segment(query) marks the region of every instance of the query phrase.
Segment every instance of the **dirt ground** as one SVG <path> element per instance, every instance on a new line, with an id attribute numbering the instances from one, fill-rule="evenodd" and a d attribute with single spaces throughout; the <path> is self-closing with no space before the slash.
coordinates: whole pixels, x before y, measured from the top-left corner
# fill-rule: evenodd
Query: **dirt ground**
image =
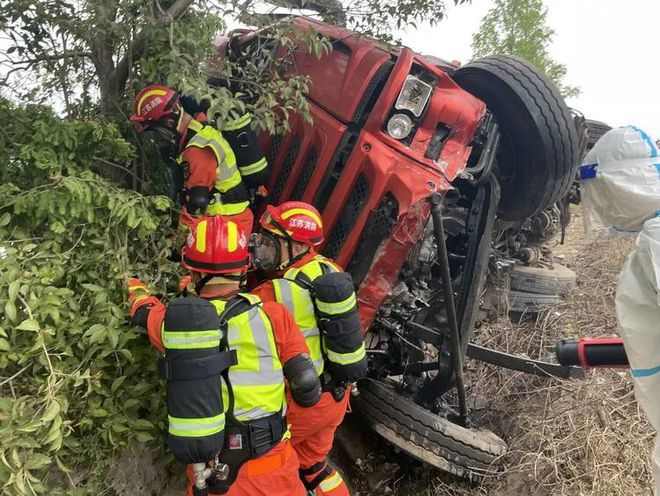
<path id="1" fill-rule="evenodd" d="M 394 450 L 371 433 L 363 433 L 367 448 L 360 448 L 353 442 L 353 456 L 360 456 L 356 466 L 344 467 L 355 487 L 355 496 L 391 494 L 411 496 L 542 495 L 649 495 L 652 478 L 649 460 L 654 434 L 634 400 L 632 383 L 627 373 L 611 371 L 588 372 L 584 380 L 558 380 L 535 377 L 471 361 L 468 365 L 467 382 L 474 422 L 490 429 L 507 441 L 510 450 L 503 460 L 503 469 L 477 484 L 468 484 L 444 473 L 430 469 Z M 605 336 L 617 334 L 614 297 L 618 273 L 634 243 L 632 239 L 618 240 L 589 244 L 585 240 L 580 209 L 575 208 L 565 245 L 552 248 L 559 261 L 577 272 L 577 286 L 559 306 L 544 315 L 514 323 L 505 318 L 477 329 L 475 340 L 481 344 L 543 360 L 554 361 L 554 346 L 562 337 Z"/>

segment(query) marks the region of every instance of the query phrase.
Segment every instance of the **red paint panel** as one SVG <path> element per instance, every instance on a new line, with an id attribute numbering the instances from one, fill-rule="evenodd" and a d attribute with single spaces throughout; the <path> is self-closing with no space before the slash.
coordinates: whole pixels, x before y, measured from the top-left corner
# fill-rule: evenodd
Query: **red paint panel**
<path id="1" fill-rule="evenodd" d="M 311 80 L 310 99 L 346 123 L 351 120 L 371 80 L 382 64 L 391 58 L 387 50 L 376 42 L 360 36 L 351 31 L 322 23 L 306 18 L 298 18 L 296 22 L 300 29 L 312 28 L 330 39 L 333 44 L 333 50 L 329 53 L 322 55 L 320 59 L 309 53 L 305 47 L 299 48 L 295 54 L 295 74 L 309 76 Z"/>

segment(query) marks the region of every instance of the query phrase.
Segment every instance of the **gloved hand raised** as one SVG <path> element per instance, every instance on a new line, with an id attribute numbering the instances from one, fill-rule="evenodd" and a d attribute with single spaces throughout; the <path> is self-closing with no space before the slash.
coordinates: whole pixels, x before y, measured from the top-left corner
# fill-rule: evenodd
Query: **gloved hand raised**
<path id="1" fill-rule="evenodd" d="M 146 284 L 135 278 L 129 278 L 126 280 L 129 294 L 128 301 L 131 306 L 130 311 L 131 317 L 133 317 L 138 308 L 144 304 L 146 299 L 153 298 L 151 291 Z"/>
<path id="2" fill-rule="evenodd" d="M 194 288 L 191 276 L 187 275 L 188 276 L 183 276 L 179 279 L 178 288 L 180 294 L 184 296 L 190 294 L 194 291 Z"/>

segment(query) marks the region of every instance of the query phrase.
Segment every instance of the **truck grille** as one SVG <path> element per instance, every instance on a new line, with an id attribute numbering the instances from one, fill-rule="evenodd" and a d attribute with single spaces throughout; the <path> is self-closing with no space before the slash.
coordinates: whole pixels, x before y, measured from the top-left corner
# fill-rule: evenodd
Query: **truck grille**
<path id="1" fill-rule="evenodd" d="M 278 204 L 281 195 L 283 191 L 297 157 L 300 145 L 300 138 L 298 135 L 294 135 L 289 149 L 285 157 L 281 168 L 279 172 L 277 181 L 269 196 L 269 204 Z"/>
<path id="2" fill-rule="evenodd" d="M 300 200 L 303 196 L 316 167 L 318 156 L 317 150 L 311 147 L 305 159 L 304 165 L 299 177 L 296 182 L 296 185 L 291 195 L 291 200 Z"/>
<path id="3" fill-rule="evenodd" d="M 340 251 L 368 199 L 369 191 L 369 184 L 365 174 L 360 174 L 358 177 L 338 218 L 328 237 L 327 241 L 322 251 L 324 255 L 330 258 L 336 258 Z"/>
<path id="4" fill-rule="evenodd" d="M 345 165 L 357 141 L 357 133 L 347 131 L 342 138 L 341 141 L 329 166 L 325 172 L 318 189 L 317 190 L 313 202 L 313 204 L 322 214 L 328 202 L 341 175 Z"/>
<path id="5" fill-rule="evenodd" d="M 273 136 L 270 148 L 267 155 L 267 162 L 271 168 L 275 162 L 278 153 L 281 147 L 283 139 L 282 135 L 278 134 Z"/>
<path id="6" fill-rule="evenodd" d="M 365 225 L 357 247 L 355 253 L 359 253 L 360 257 L 354 257 L 346 270 L 352 275 L 356 286 L 359 286 L 366 275 L 370 267 L 376 252 L 384 239 L 388 239 L 390 235 L 392 227 L 397 221 L 399 214 L 399 206 L 397 201 L 391 193 L 387 193 L 380 202 L 375 210 L 372 211 Z"/>

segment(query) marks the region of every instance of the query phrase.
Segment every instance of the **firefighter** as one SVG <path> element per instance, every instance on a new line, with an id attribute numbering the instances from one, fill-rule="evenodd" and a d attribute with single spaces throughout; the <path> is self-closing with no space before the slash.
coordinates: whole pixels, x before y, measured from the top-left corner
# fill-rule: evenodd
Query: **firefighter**
<path id="1" fill-rule="evenodd" d="M 326 458 L 332 447 L 335 432 L 347 411 L 350 393 L 350 384 L 365 376 L 367 367 L 364 344 L 352 278 L 335 263 L 314 251 L 324 240 L 323 222 L 319 213 L 311 204 L 293 201 L 277 206 L 268 206 L 260 220 L 261 231 L 252 235 L 250 243 L 255 267 L 276 278 L 266 282 L 253 291 L 266 301 L 276 301 L 288 307 L 306 339 L 314 365 L 323 385 L 323 394 L 318 404 L 311 409 L 302 409 L 293 402 L 289 409 L 293 446 L 299 456 L 301 467 L 300 474 L 307 489 L 318 495 L 344 496 L 350 493 L 340 474 L 329 465 Z"/>
<path id="2" fill-rule="evenodd" d="M 241 226 L 245 232 L 252 232 L 253 215 L 250 209 L 250 190 L 256 190 L 258 195 L 266 195 L 263 186 L 268 177 L 267 162 L 257 145 L 254 133 L 250 128 L 251 119 L 248 114 L 227 123 L 224 129 L 225 136 L 209 123 L 204 112 L 199 112 L 194 116 L 185 110 L 182 101 L 193 102 L 189 99 L 184 99 L 175 91 L 165 86 L 151 85 L 139 92 L 135 99 L 133 113 L 129 119 L 142 131 L 155 131 L 175 152 L 176 162 L 182 167 L 185 183 L 182 200 L 186 215 L 182 215 L 180 221 L 188 225 L 192 222 L 189 216 L 199 214 L 231 216 L 233 221 Z M 232 139 L 233 147 L 229 144 L 226 138 Z M 195 105 L 186 105 L 191 110 Z"/>
<path id="3" fill-rule="evenodd" d="M 306 494 L 298 473 L 299 461 L 289 441 L 290 434 L 284 414 L 286 410 L 285 378 L 289 385 L 289 398 L 300 407 L 312 407 L 321 397 L 321 385 L 309 356 L 309 350 L 292 317 L 285 307 L 274 302 L 263 302 L 258 296 L 239 292 L 249 263 L 246 235 L 236 223 L 221 216 L 205 216 L 195 220 L 182 253 L 183 265 L 190 270 L 198 296 L 176 298 L 166 306 L 151 294 L 146 285 L 135 279 L 129 280 L 132 323 L 146 328 L 151 343 L 166 354 L 159 361 L 161 376 L 167 380 L 168 429 L 170 449 L 181 462 L 190 464 L 188 472 L 192 482 L 186 495 L 205 494 L 200 487 L 207 485 L 210 494 L 226 494 L 230 496 L 301 496 Z"/>

